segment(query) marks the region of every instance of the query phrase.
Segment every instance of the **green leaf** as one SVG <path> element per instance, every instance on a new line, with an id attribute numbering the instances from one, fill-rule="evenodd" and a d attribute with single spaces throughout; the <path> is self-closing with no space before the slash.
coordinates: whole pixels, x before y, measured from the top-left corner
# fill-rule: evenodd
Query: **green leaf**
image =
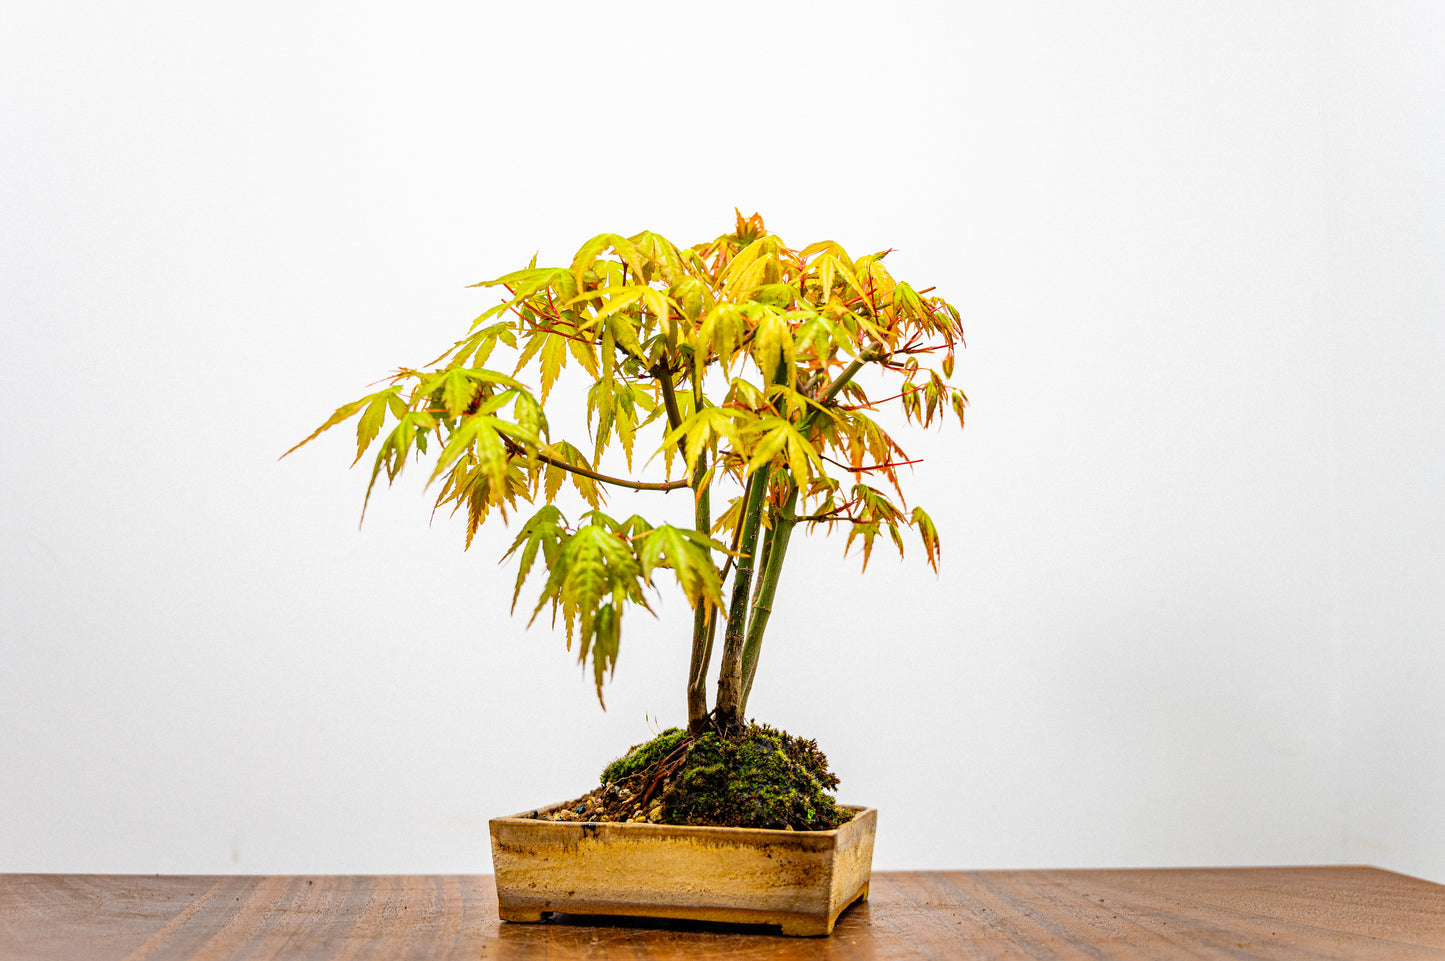
<path id="1" fill-rule="evenodd" d="M 537 446 L 541 439 L 533 432 L 519 425 L 509 423 L 488 413 L 484 409 L 475 414 L 465 417 L 452 433 L 441 453 L 428 484 L 440 476 L 465 453 L 470 452 L 476 457 L 482 469 L 487 472 L 489 482 L 499 488 L 506 483 L 506 473 L 510 457 L 504 435 Z"/>
<path id="2" fill-rule="evenodd" d="M 622 445 L 628 466 L 631 471 L 635 437 L 637 426 L 638 387 L 634 384 L 609 378 L 596 381 L 588 394 L 587 421 L 589 430 L 593 430 L 595 442 L 594 460 L 600 460 L 614 431 Z M 596 418 L 595 429 L 593 423 L 594 414 Z M 643 395 L 645 402 L 651 401 Z"/>
<path id="3" fill-rule="evenodd" d="M 584 302 L 595 298 L 601 301 L 597 306 L 596 317 L 600 319 L 611 316 L 630 307 L 639 301 L 650 288 L 643 285 L 628 285 L 603 287 L 580 295 L 574 299 L 572 303 Z"/>
<path id="4" fill-rule="evenodd" d="M 710 306 L 711 296 L 706 284 L 694 277 L 687 277 L 677 282 L 669 292 L 670 297 L 677 303 L 683 316 L 693 323 L 697 323 L 702 316 L 704 310 Z"/>
<path id="5" fill-rule="evenodd" d="M 640 257 L 644 258 L 644 268 L 650 268 L 656 266 L 655 270 L 644 272 L 648 274 L 645 279 L 651 281 L 654 277 L 670 283 L 684 270 L 682 254 L 678 247 L 664 237 L 651 231 L 644 231 L 629 239 Z"/>
<path id="6" fill-rule="evenodd" d="M 505 521 L 518 500 L 544 502 L 506 552 L 520 564 L 511 604 L 543 560 L 548 573 L 532 618 L 549 605 L 592 666 L 598 687 L 615 667 L 626 604 L 645 603 L 659 568 L 670 569 L 693 607 L 721 604 L 721 565 L 730 552 L 710 534 L 730 539 L 742 525 L 743 498 L 731 498 L 719 516 L 699 499 L 698 531 L 651 524 L 635 514 L 620 522 L 600 512 L 604 484 L 574 471 L 592 471 L 588 457 L 563 439 L 550 439 L 544 407 L 570 358 L 593 376 L 584 422 L 593 433 L 596 463 L 618 441 L 631 470 L 636 439 L 657 423 L 669 480 L 679 453 L 701 491 L 724 477 L 742 482 L 762 471 L 770 483 L 794 489 L 771 516 L 792 515 L 798 496 L 812 506 L 805 518 L 850 526 L 849 545 L 861 539 L 865 569 L 876 537 L 885 531 L 900 548 L 903 524 L 918 531 L 931 567 L 938 570 L 938 536 L 931 519 L 919 508 L 906 513 L 873 487 L 832 479 L 823 467 L 838 462 L 903 498 L 895 468 L 907 458 L 878 423 L 929 423 L 951 405 L 962 423 L 966 397 L 947 383 L 963 336 L 957 309 L 891 277 L 878 255 L 856 259 L 830 240 L 795 251 L 739 211 L 737 230 L 695 247 L 679 248 L 655 233 L 597 235 L 579 248 L 569 265 L 538 268 L 536 255 L 526 267 L 477 285 L 507 288 L 507 296 L 472 320 L 468 335 L 421 369 L 401 368 L 384 389 L 343 406 L 295 449 L 344 421 L 356 418 L 357 456 L 375 454 L 364 506 L 383 472 L 393 482 L 412 455 L 433 457 L 431 479 L 442 488 L 435 501 L 465 515 L 467 544 L 494 508 Z M 901 390 L 872 406 L 854 375 L 871 361 L 879 375 L 901 375 Z M 554 505 L 569 476 L 590 509 L 574 532 Z M 484 369 L 501 344 L 520 355 L 515 372 L 537 386 L 536 394 L 512 376 Z M 664 368 L 677 407 L 660 402 Z M 757 383 L 736 366 L 741 358 L 764 373 Z M 705 376 L 716 359 L 723 376 Z"/>
<path id="7" fill-rule="evenodd" d="M 879 531 L 880 525 L 876 522 L 854 523 L 850 530 L 844 546 L 845 555 L 855 539 L 860 536 L 863 538 L 863 563 L 862 570 L 865 571 L 871 554 L 872 543 Z"/>
<path id="8" fill-rule="evenodd" d="M 741 343 L 748 331 L 747 321 L 740 307 L 734 303 L 726 301 L 719 303 L 706 314 L 697 335 L 695 346 L 695 377 L 700 379 L 709 353 L 721 361 L 725 370 L 731 372 L 737 345 Z"/>
<path id="9" fill-rule="evenodd" d="M 370 496 L 381 471 L 385 469 L 390 484 L 403 470 L 406 457 L 413 447 L 424 443 L 425 435 L 436 428 L 436 420 L 431 414 L 423 411 L 407 411 L 380 445 L 366 491 L 362 513 L 363 520 Z"/>
<path id="10" fill-rule="evenodd" d="M 717 407 L 703 407 L 685 418 L 679 426 L 667 434 L 658 452 L 671 451 L 681 441 L 684 446 L 684 455 L 689 472 L 694 470 L 698 460 L 704 451 L 715 451 L 720 440 L 728 440 L 734 448 L 740 444 L 740 437 L 737 421 L 749 416 L 745 412 Z"/>
<path id="11" fill-rule="evenodd" d="M 540 548 L 549 571 L 555 562 L 567 537 L 565 516 L 554 506 L 548 503 L 526 522 L 508 550 L 503 556 L 503 561 L 521 548 L 522 552 L 519 561 L 519 569 L 512 601 L 512 610 L 514 610 L 523 584 Z"/>
<path id="12" fill-rule="evenodd" d="M 822 314 L 795 312 L 803 317 L 794 333 L 794 348 L 796 356 L 810 354 L 818 361 L 825 361 L 834 350 L 841 349 L 852 355 L 858 354 L 858 344 L 846 328 Z"/>
<path id="13" fill-rule="evenodd" d="M 759 286 L 752 291 L 750 297 L 754 302 L 778 309 L 786 310 L 792 306 L 799 293 L 798 289 L 789 283 L 775 283 Z"/>
<path id="14" fill-rule="evenodd" d="M 775 308 L 760 306 L 747 312 L 755 324 L 751 350 L 765 383 L 777 382 L 780 367 L 785 367 L 787 382 L 792 383 L 796 374 L 793 364 L 794 344 L 792 332 L 785 315 Z"/>
<path id="15" fill-rule="evenodd" d="M 544 494 L 546 500 L 549 504 L 555 499 L 567 477 L 569 473 L 562 468 L 549 463 L 546 469 Z"/>
<path id="16" fill-rule="evenodd" d="M 637 336 L 637 331 L 631 319 L 615 315 L 607 316 L 605 323 L 607 332 L 618 347 L 622 348 L 629 355 L 642 359 L 644 355 L 642 347 Z"/>
<path id="17" fill-rule="evenodd" d="M 565 271 L 560 268 L 537 268 L 533 267 L 513 272 L 493 280 L 480 282 L 469 286 L 476 287 L 501 286 L 507 287 L 512 292 L 512 297 L 507 306 L 518 304 L 538 291 L 555 283 Z"/>
<path id="18" fill-rule="evenodd" d="M 397 396 L 396 388 L 375 397 L 366 407 L 357 423 L 357 453 L 352 465 L 359 461 L 362 455 L 377 436 L 386 414 L 391 399 Z"/>
<path id="19" fill-rule="evenodd" d="M 572 274 L 578 288 L 582 287 L 585 273 L 594 266 L 602 252 L 610 248 L 626 263 L 636 276 L 642 276 L 644 260 L 638 251 L 628 239 L 615 233 L 598 234 L 578 250 L 571 267 Z"/>
<path id="20" fill-rule="evenodd" d="M 727 531 L 736 531 L 741 520 L 745 499 L 742 495 L 731 499 L 728 506 L 712 523 L 711 533 L 715 534 Z"/>
<path id="21" fill-rule="evenodd" d="M 441 387 L 444 407 L 449 417 L 459 416 L 469 405 L 476 391 L 476 384 L 463 370 L 454 369 L 446 372 Z"/>
<path id="22" fill-rule="evenodd" d="M 583 657 L 594 634 L 594 621 L 599 609 L 607 599 L 633 602 L 648 607 L 642 592 L 640 568 L 636 557 L 627 542 L 600 523 L 592 523 L 580 528 L 565 541 L 552 564 L 550 576 L 532 616 L 532 622 L 550 600 L 554 614 L 561 607 L 569 648 L 575 635 L 583 642 Z"/>
<path id="23" fill-rule="evenodd" d="M 694 608 L 704 604 L 722 605 L 721 576 L 711 559 L 710 549 L 726 551 L 725 546 L 696 531 L 686 531 L 667 525 L 662 525 L 645 534 L 638 546 L 637 553 L 642 577 L 651 584 L 651 572 L 660 566 L 673 570 L 681 587 Z"/>
<path id="24" fill-rule="evenodd" d="M 671 318 L 675 305 L 670 303 L 665 293 L 654 288 L 645 288 L 642 295 L 642 302 L 652 314 L 672 343 L 675 343 L 675 333 L 672 326 Z"/>
<path id="25" fill-rule="evenodd" d="M 463 461 L 448 475 L 436 502 L 437 509 L 447 503 L 453 503 L 453 513 L 464 510 L 466 515 L 466 535 L 463 549 L 469 549 L 477 531 L 493 507 L 497 507 L 505 520 L 507 506 L 514 506 L 518 496 L 530 499 L 531 482 L 517 459 L 509 461 L 505 484 L 498 488 L 491 483 L 487 472 L 474 462 Z"/>
<path id="26" fill-rule="evenodd" d="M 916 528 L 923 543 L 928 562 L 935 572 L 938 573 L 938 561 L 940 554 L 940 549 L 938 533 L 931 518 L 921 507 L 914 507 L 910 519 L 911 524 Z"/>
<path id="27" fill-rule="evenodd" d="M 559 377 L 561 369 L 565 366 L 568 349 L 568 339 L 560 334 L 549 334 L 539 356 L 541 368 L 541 400 L 544 404 L 551 387 Z"/>
<path id="28" fill-rule="evenodd" d="M 584 660 L 590 651 L 592 659 L 594 676 L 599 703 L 605 711 L 605 701 L 603 695 L 603 685 L 606 675 L 615 672 L 615 666 L 620 646 L 620 618 L 613 603 L 601 605 L 590 623 L 590 636 L 583 636 L 579 659 Z"/>
<path id="29" fill-rule="evenodd" d="M 758 432 L 762 434 L 755 447 L 745 470 L 748 475 L 765 466 L 781 454 L 796 485 L 805 487 L 812 476 L 812 470 L 825 471 L 820 455 L 791 422 L 777 416 L 767 416 L 743 429 L 745 433 Z"/>
<path id="30" fill-rule="evenodd" d="M 594 509 L 598 508 L 602 501 L 602 493 L 598 483 L 591 478 L 572 472 L 564 472 L 572 481 L 578 492 L 589 506 Z M 561 460 L 571 466 L 577 466 L 592 470 L 592 465 L 576 447 L 564 440 L 548 448 L 545 452 Z M 549 474 L 548 487 L 552 490 L 552 480 Z"/>
<path id="31" fill-rule="evenodd" d="M 325 431 L 349 418 L 368 403 L 368 399 L 364 398 L 339 407 L 330 418 L 308 436 L 281 455 L 283 458 L 311 441 Z M 358 452 L 357 459 L 365 449 L 363 445 Z"/>
<path id="32" fill-rule="evenodd" d="M 481 330 L 474 329 L 496 314 L 508 309 L 508 304 L 504 302 L 489 310 L 474 320 L 472 333 L 429 362 L 427 366 L 434 366 L 446 358 L 451 358 L 447 366 L 452 367 L 467 366 L 469 358 L 473 366 L 482 366 L 499 339 L 513 345 L 515 341 L 511 334 L 511 321 L 505 321 L 493 324 Z"/>
<path id="33" fill-rule="evenodd" d="M 598 257 L 610 244 L 610 234 L 600 234 L 588 241 L 577 251 L 571 266 L 572 274 L 578 288 L 582 288 L 584 275 L 592 266 Z"/>
<path id="34" fill-rule="evenodd" d="M 589 340 L 585 340 L 578 336 L 568 338 L 568 348 L 590 376 L 596 379 L 600 376 L 594 344 Z"/>
<path id="35" fill-rule="evenodd" d="M 530 435 L 545 440 L 548 430 L 548 423 L 540 402 L 527 391 L 517 391 L 515 395 L 514 416 L 517 425 Z"/>

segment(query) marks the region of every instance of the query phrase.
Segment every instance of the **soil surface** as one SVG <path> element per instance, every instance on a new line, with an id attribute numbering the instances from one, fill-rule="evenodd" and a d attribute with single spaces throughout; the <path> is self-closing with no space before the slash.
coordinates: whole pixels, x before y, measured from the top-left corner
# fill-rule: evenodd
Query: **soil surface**
<path id="1" fill-rule="evenodd" d="M 830 793 L 838 784 L 817 744 L 754 722 L 733 738 L 709 731 L 695 737 L 675 728 L 633 748 L 603 771 L 601 786 L 539 817 L 545 821 L 633 822 L 805 830 L 831 830 L 851 819 L 852 813 L 838 806 Z"/>

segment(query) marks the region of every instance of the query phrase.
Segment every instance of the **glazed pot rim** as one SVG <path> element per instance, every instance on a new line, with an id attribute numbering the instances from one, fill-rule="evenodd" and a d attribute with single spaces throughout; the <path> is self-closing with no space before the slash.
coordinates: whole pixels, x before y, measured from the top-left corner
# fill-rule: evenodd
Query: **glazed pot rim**
<path id="1" fill-rule="evenodd" d="M 832 838 L 865 821 L 870 814 L 876 817 L 876 809 L 868 806 L 849 804 L 838 804 L 842 808 L 854 812 L 853 818 L 836 828 L 816 831 L 701 825 L 675 825 L 646 822 L 613 821 L 547 821 L 538 819 L 542 815 L 567 806 L 568 800 L 539 807 L 522 813 L 489 819 L 489 825 L 511 824 L 554 825 L 560 828 L 584 828 L 592 831 L 601 830 L 660 831 L 690 833 L 705 833 L 726 832 L 739 835 L 749 834 L 767 837 L 797 838 L 802 837 Z"/>

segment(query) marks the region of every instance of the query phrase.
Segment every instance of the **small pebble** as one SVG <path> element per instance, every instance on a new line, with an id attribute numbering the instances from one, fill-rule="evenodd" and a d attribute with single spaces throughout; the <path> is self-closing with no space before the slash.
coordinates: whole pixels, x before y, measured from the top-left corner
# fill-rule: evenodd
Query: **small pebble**
<path id="1" fill-rule="evenodd" d="M 578 804 L 575 809 L 575 813 L 579 814 L 584 814 L 586 810 L 586 804 L 585 803 L 581 804 Z"/>

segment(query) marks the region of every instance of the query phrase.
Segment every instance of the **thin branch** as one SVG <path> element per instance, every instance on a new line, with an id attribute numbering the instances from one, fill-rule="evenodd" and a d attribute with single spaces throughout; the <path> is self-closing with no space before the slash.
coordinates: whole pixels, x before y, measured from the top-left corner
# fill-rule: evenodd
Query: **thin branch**
<path id="1" fill-rule="evenodd" d="M 838 408 L 844 410 L 853 410 L 876 409 L 876 405 L 889 402 L 920 390 L 926 389 L 930 385 L 915 385 L 909 389 L 889 397 L 878 400 L 870 400 L 863 404 L 849 405 L 838 405 Z"/>
<path id="2" fill-rule="evenodd" d="M 860 354 L 860 357 L 854 360 L 832 381 L 824 392 L 819 398 L 819 403 L 823 405 L 829 404 L 855 374 L 863 367 L 866 362 Z"/>
<path id="3" fill-rule="evenodd" d="M 535 456 L 544 463 L 608 484 L 637 490 L 666 491 L 691 487 L 689 482 L 685 480 L 666 482 L 641 482 L 610 476 L 582 467 L 570 464 L 558 458 L 538 451 Z M 509 440 L 507 444 L 510 453 L 519 456 L 526 456 L 525 449 Z"/>
<path id="4" fill-rule="evenodd" d="M 860 473 L 891 469 L 900 466 L 907 466 L 923 462 L 922 458 L 897 462 L 887 462 L 875 465 L 858 467 L 849 466 L 823 454 L 819 454 L 820 458 L 845 470 L 855 473 Z"/>
<path id="5" fill-rule="evenodd" d="M 846 521 L 853 523 L 870 523 L 867 519 L 854 517 L 850 514 L 840 513 L 841 509 L 820 514 L 800 516 L 795 519 L 797 523 L 814 523 Z"/>
<path id="6" fill-rule="evenodd" d="M 830 403 L 843 388 L 862 368 L 866 363 L 884 358 L 884 352 L 880 346 L 875 345 L 864 350 L 833 380 L 818 399 L 819 406 L 825 406 Z"/>
<path id="7" fill-rule="evenodd" d="M 661 360 L 648 371 L 659 384 L 669 425 L 669 432 L 681 426 L 682 420 L 675 394 L 675 386 L 672 380 L 672 369 Z M 678 438 L 677 447 L 686 464 L 686 451 L 685 438 Z"/>

